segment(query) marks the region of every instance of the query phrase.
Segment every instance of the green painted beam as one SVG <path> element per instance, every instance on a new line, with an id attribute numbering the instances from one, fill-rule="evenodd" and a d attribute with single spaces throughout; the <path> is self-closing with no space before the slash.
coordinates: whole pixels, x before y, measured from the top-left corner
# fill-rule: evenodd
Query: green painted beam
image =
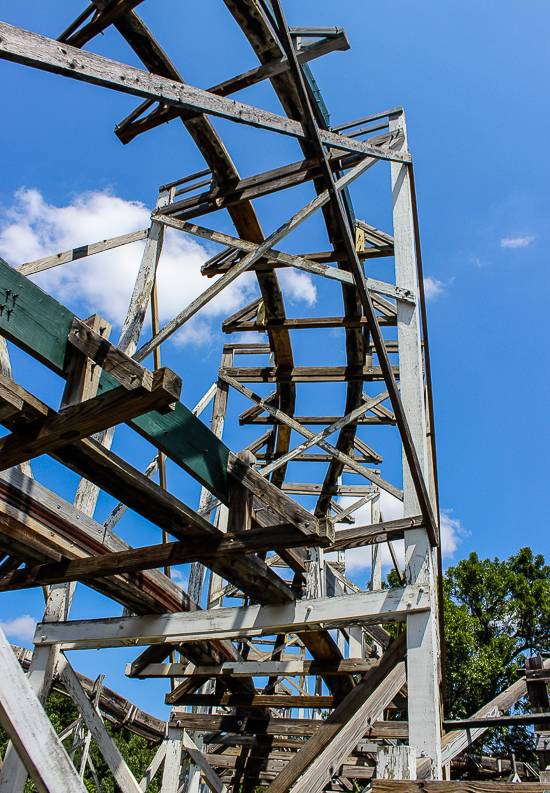
<path id="1" fill-rule="evenodd" d="M 64 377 L 69 333 L 74 314 L 27 278 L 16 271 L 0 257 L 0 333 L 58 374 Z M 154 411 L 128 422 L 130 426 L 227 504 L 229 494 L 227 467 L 229 450 L 183 403 L 178 402 L 169 414 L 162 415 Z M 119 384 L 110 376 L 103 371 L 99 390 L 109 390 Z"/>
<path id="2" fill-rule="evenodd" d="M 74 315 L 66 308 L 55 300 L 27 278 L 19 273 L 0 258 L 0 333 L 58 374 L 64 376 L 69 331 Z"/>

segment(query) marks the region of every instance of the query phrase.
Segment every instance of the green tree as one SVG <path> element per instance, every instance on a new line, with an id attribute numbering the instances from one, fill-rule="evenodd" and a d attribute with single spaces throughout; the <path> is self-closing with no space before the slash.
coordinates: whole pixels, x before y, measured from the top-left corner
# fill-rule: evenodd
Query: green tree
<path id="1" fill-rule="evenodd" d="M 520 668 L 524 666 L 526 656 L 550 651 L 550 569 L 542 555 L 533 555 L 531 548 L 524 548 L 507 560 L 490 559 L 480 560 L 475 552 L 448 570 L 444 580 L 444 614 L 445 618 L 447 699 L 445 705 L 446 718 L 465 718 L 518 679 Z M 491 729 L 473 748 L 508 757 L 514 751 L 519 759 L 534 760 L 532 732 L 524 727 Z M 517 711 L 529 710 L 528 701 L 519 701 Z"/>

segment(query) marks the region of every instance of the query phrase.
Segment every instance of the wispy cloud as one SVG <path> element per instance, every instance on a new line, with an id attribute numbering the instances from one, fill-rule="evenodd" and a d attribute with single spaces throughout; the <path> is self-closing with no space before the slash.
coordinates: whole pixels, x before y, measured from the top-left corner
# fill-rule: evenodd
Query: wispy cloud
<path id="1" fill-rule="evenodd" d="M 4 209 L 0 229 L 0 253 L 10 264 L 15 265 L 90 243 L 149 227 L 150 223 L 150 210 L 140 202 L 131 202 L 105 192 L 88 192 L 75 196 L 67 206 L 58 207 L 47 203 L 39 191 L 34 189 L 21 189 L 16 195 L 12 206 Z M 99 313 L 119 328 L 124 319 L 141 259 L 145 243 L 137 242 L 51 269 L 32 277 L 40 286 L 77 312 Z M 170 320 L 213 282 L 201 275 L 200 267 L 218 248 L 205 246 L 186 235 L 168 228 L 158 270 L 159 315 L 162 324 Z M 257 282 L 253 273 L 245 273 L 227 287 L 178 332 L 174 339 L 177 344 L 207 344 L 211 340 L 215 321 L 229 315 L 258 294 Z M 309 275 L 290 271 L 281 274 L 285 295 L 292 301 L 300 301 L 312 306 L 316 299 L 316 289 Z"/>
<path id="2" fill-rule="evenodd" d="M 427 301 L 434 301 L 438 297 L 445 292 L 445 284 L 441 281 L 434 278 L 430 276 L 424 278 L 424 288 L 425 296 Z"/>
<path id="3" fill-rule="evenodd" d="M 23 615 L 6 621 L 0 620 L 0 625 L 5 634 L 10 638 L 14 638 L 25 641 L 31 641 L 34 637 L 36 626 L 36 620 L 28 615 Z"/>
<path id="4" fill-rule="evenodd" d="M 508 238 L 504 238 L 500 240 L 500 244 L 502 248 L 517 248 L 526 247 L 534 240 L 536 235 L 526 235 L 524 236 L 520 236 Z"/>
<path id="5" fill-rule="evenodd" d="M 189 581 L 188 582 L 188 577 L 183 574 L 179 568 L 175 567 L 171 567 L 171 577 L 174 582 L 184 590 L 187 590 L 188 585 Z"/>
<path id="6" fill-rule="evenodd" d="M 443 558 L 451 558 L 462 540 L 468 533 L 461 523 L 459 519 L 451 517 L 453 509 L 444 509 L 440 513 L 441 546 Z M 371 567 L 371 549 L 369 545 L 361 548 L 351 549 L 346 552 L 346 569 L 348 573 L 353 574 Z M 397 519 L 403 517 L 403 503 L 388 493 L 381 491 L 380 505 L 382 516 L 385 521 Z M 353 513 L 356 519 L 356 525 L 368 525 L 372 522 L 371 509 L 371 504 L 369 503 Z M 400 566 L 404 567 L 404 541 L 394 541 L 394 547 Z M 382 547 L 382 567 L 388 567 L 393 564 L 388 547 L 385 543 Z M 352 503 L 353 498 L 340 499 L 341 506 L 345 507 Z"/>

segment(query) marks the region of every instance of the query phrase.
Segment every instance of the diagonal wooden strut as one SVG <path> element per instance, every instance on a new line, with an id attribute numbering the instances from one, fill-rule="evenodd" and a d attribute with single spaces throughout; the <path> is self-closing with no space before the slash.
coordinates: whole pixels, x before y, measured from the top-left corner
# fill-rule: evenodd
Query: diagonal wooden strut
<path id="1" fill-rule="evenodd" d="M 414 484 L 420 508 L 425 520 L 428 534 L 432 545 L 439 545 L 439 531 L 433 512 L 428 492 L 406 415 L 392 370 L 390 361 L 378 323 L 366 281 L 335 185 L 333 174 L 327 159 L 323 144 L 325 140 L 317 126 L 304 82 L 301 68 L 298 63 L 284 16 L 279 0 L 272 0 L 282 46 L 286 52 L 307 123 L 308 130 L 322 168 L 325 181 L 330 195 L 331 205 L 335 213 L 357 289 L 369 327 L 379 361 L 389 393 L 390 399 L 399 429 L 405 454 Z"/>
<path id="2" fill-rule="evenodd" d="M 287 425 L 305 437 L 309 440 L 317 436 L 294 419 L 274 407 L 235 379 L 224 374 L 220 373 L 220 377 L 235 389 L 259 405 L 279 421 Z M 317 440 L 316 445 L 328 452 L 333 457 L 381 488 L 388 492 L 399 500 L 403 500 L 403 492 L 376 474 L 363 467 L 351 457 L 345 454 L 324 440 Z"/>

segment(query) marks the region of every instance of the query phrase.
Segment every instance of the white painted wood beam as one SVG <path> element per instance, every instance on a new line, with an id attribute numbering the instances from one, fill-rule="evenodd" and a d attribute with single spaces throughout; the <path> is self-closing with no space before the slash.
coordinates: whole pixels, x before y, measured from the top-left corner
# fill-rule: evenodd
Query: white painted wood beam
<path id="1" fill-rule="evenodd" d="M 344 596 L 312 599 L 278 605 L 225 608 L 208 611 L 102 619 L 69 621 L 64 623 L 42 623 L 38 625 L 34 641 L 37 646 L 58 644 L 64 649 L 86 649 L 100 647 L 115 647 L 209 639 L 237 638 L 343 627 L 354 624 L 402 620 L 404 615 L 430 608 L 430 595 L 427 587 L 413 585 L 404 587 Z"/>
<path id="2" fill-rule="evenodd" d="M 0 628 L 0 662 L 2 670 L 0 677 L 0 721 L 10 738 L 26 770 L 40 793 L 86 793 L 86 789 L 57 735 L 42 706 L 31 686 L 2 630 Z"/>
<path id="3" fill-rule="evenodd" d="M 91 733 L 97 746 L 122 793 L 142 793 L 142 789 L 129 769 L 118 748 L 107 731 L 102 719 L 98 712 L 90 701 L 70 664 L 64 655 L 60 654 L 57 664 L 56 669 L 64 685 L 67 692 L 73 701 Z"/>

